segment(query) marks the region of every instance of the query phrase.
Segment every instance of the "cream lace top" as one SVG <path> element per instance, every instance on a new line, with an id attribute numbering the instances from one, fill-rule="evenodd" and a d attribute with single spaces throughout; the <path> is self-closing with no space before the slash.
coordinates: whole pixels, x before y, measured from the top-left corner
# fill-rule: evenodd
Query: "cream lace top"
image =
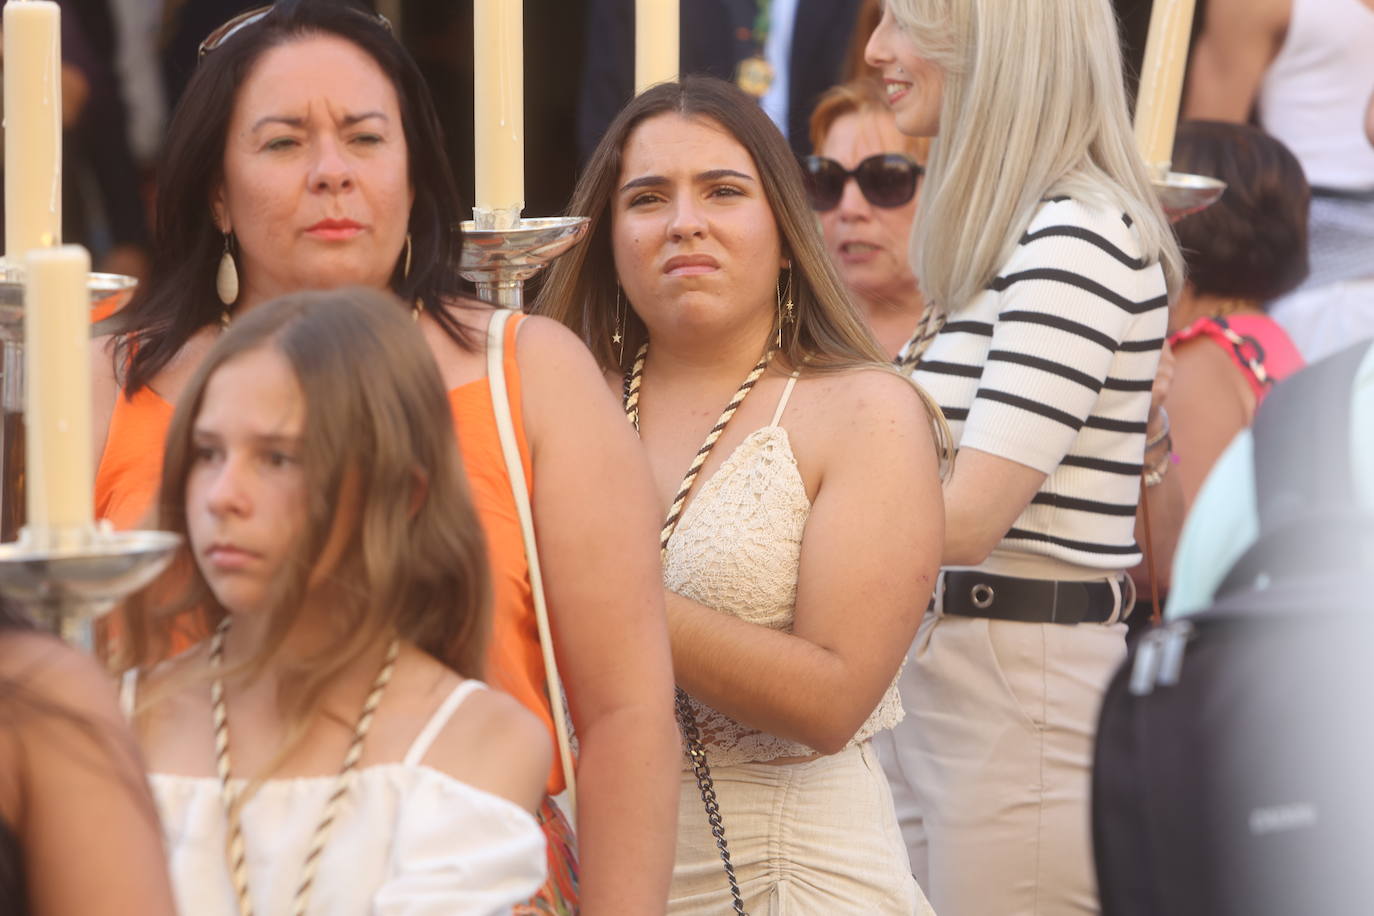
<path id="1" fill-rule="evenodd" d="M 664 564 L 664 585 L 670 590 L 719 611 L 753 623 L 785 631 L 792 629 L 802 538 L 811 508 L 786 430 L 779 423 L 796 381 L 795 375 L 787 384 L 770 424 L 750 433 L 703 484 L 689 503 L 669 543 Z M 755 730 L 693 699 L 692 704 L 711 766 L 722 766 L 817 754 L 811 747 Z M 904 714 L 894 677 L 882 699 L 849 743 L 856 744 L 900 722 Z"/>

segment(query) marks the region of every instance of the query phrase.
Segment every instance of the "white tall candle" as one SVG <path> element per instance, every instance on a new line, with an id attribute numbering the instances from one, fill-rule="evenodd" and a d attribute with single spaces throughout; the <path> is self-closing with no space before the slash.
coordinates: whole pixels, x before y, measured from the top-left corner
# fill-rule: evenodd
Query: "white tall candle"
<path id="1" fill-rule="evenodd" d="M 474 8 L 475 156 L 475 217 L 480 228 L 506 228 L 524 206 L 523 32 L 522 0 L 476 0 Z"/>
<path id="2" fill-rule="evenodd" d="M 61 180 L 62 122 L 60 16 L 58 4 L 49 0 L 8 0 L 3 9 L 5 163 L 5 224 L 7 253 L 12 260 L 20 259 L 30 249 L 58 244 L 61 239 Z"/>
<path id="3" fill-rule="evenodd" d="M 1154 0 L 1151 17 L 1135 115 L 1135 130 L 1138 146 L 1148 166 L 1158 174 L 1167 173 L 1172 157 L 1172 150 L 1177 123 L 1184 75 L 1189 51 L 1195 4 L 1195 0 Z"/>
<path id="4" fill-rule="evenodd" d="M 27 527 L 39 537 L 52 533 L 84 529 L 93 519 L 92 397 L 90 363 L 90 307 L 87 286 L 91 258 L 81 245 L 31 250 L 25 259 L 26 459 Z"/>
<path id="5" fill-rule="evenodd" d="M 635 85 L 637 94 L 657 83 L 678 80 L 680 67 L 679 54 L 679 0 L 635 0 Z"/>

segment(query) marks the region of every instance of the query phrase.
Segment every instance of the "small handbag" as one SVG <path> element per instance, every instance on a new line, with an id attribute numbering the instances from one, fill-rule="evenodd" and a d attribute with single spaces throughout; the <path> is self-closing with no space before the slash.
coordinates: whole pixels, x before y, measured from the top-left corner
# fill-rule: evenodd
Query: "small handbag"
<path id="1" fill-rule="evenodd" d="M 533 604 L 546 678 L 547 689 L 566 789 L 570 819 L 576 823 L 576 794 L 574 765 L 564 691 L 557 667 L 543 586 L 527 481 L 516 438 L 505 374 L 504 356 L 505 328 L 513 312 L 503 308 L 495 308 L 488 325 L 487 336 L 487 376 L 499 438 L 524 541 Z"/>

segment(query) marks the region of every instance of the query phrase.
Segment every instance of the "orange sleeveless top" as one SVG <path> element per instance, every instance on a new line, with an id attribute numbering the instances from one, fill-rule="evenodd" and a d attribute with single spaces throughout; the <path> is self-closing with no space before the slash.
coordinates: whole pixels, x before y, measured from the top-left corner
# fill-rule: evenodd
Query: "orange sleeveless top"
<path id="1" fill-rule="evenodd" d="M 544 722 L 553 741 L 554 735 L 521 529 L 501 448 L 486 377 L 450 390 L 448 396 L 471 497 L 485 534 L 492 576 L 493 610 L 491 636 L 487 653 L 485 679 L 509 693 Z M 160 479 L 165 438 L 175 409 L 147 386 L 131 398 L 119 395 L 96 476 L 96 517 L 109 519 L 120 530 L 151 524 Z M 524 430 L 519 369 L 516 358 L 516 333 L 525 316 L 516 316 L 505 329 L 504 362 L 515 431 L 527 481 L 533 481 L 530 453 Z M 562 775 L 556 753 L 547 786 L 550 795 L 563 791 Z M 173 644 L 176 652 L 188 646 Z"/>

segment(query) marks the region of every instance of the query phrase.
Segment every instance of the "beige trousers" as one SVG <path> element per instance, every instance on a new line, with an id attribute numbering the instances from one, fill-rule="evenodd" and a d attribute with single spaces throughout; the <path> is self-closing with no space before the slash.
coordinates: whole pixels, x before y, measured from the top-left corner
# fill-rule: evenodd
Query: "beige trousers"
<path id="1" fill-rule="evenodd" d="M 874 739 L 888 776 L 914 875 L 939 916 L 1044 916 L 1098 912 L 1091 843 L 1089 802 L 1092 743 L 1101 697 L 1109 678 L 1124 656 L 1124 624 L 1032 624 L 938 615 L 929 611 L 918 631 L 899 685 L 907 716 L 897 728 Z"/>

